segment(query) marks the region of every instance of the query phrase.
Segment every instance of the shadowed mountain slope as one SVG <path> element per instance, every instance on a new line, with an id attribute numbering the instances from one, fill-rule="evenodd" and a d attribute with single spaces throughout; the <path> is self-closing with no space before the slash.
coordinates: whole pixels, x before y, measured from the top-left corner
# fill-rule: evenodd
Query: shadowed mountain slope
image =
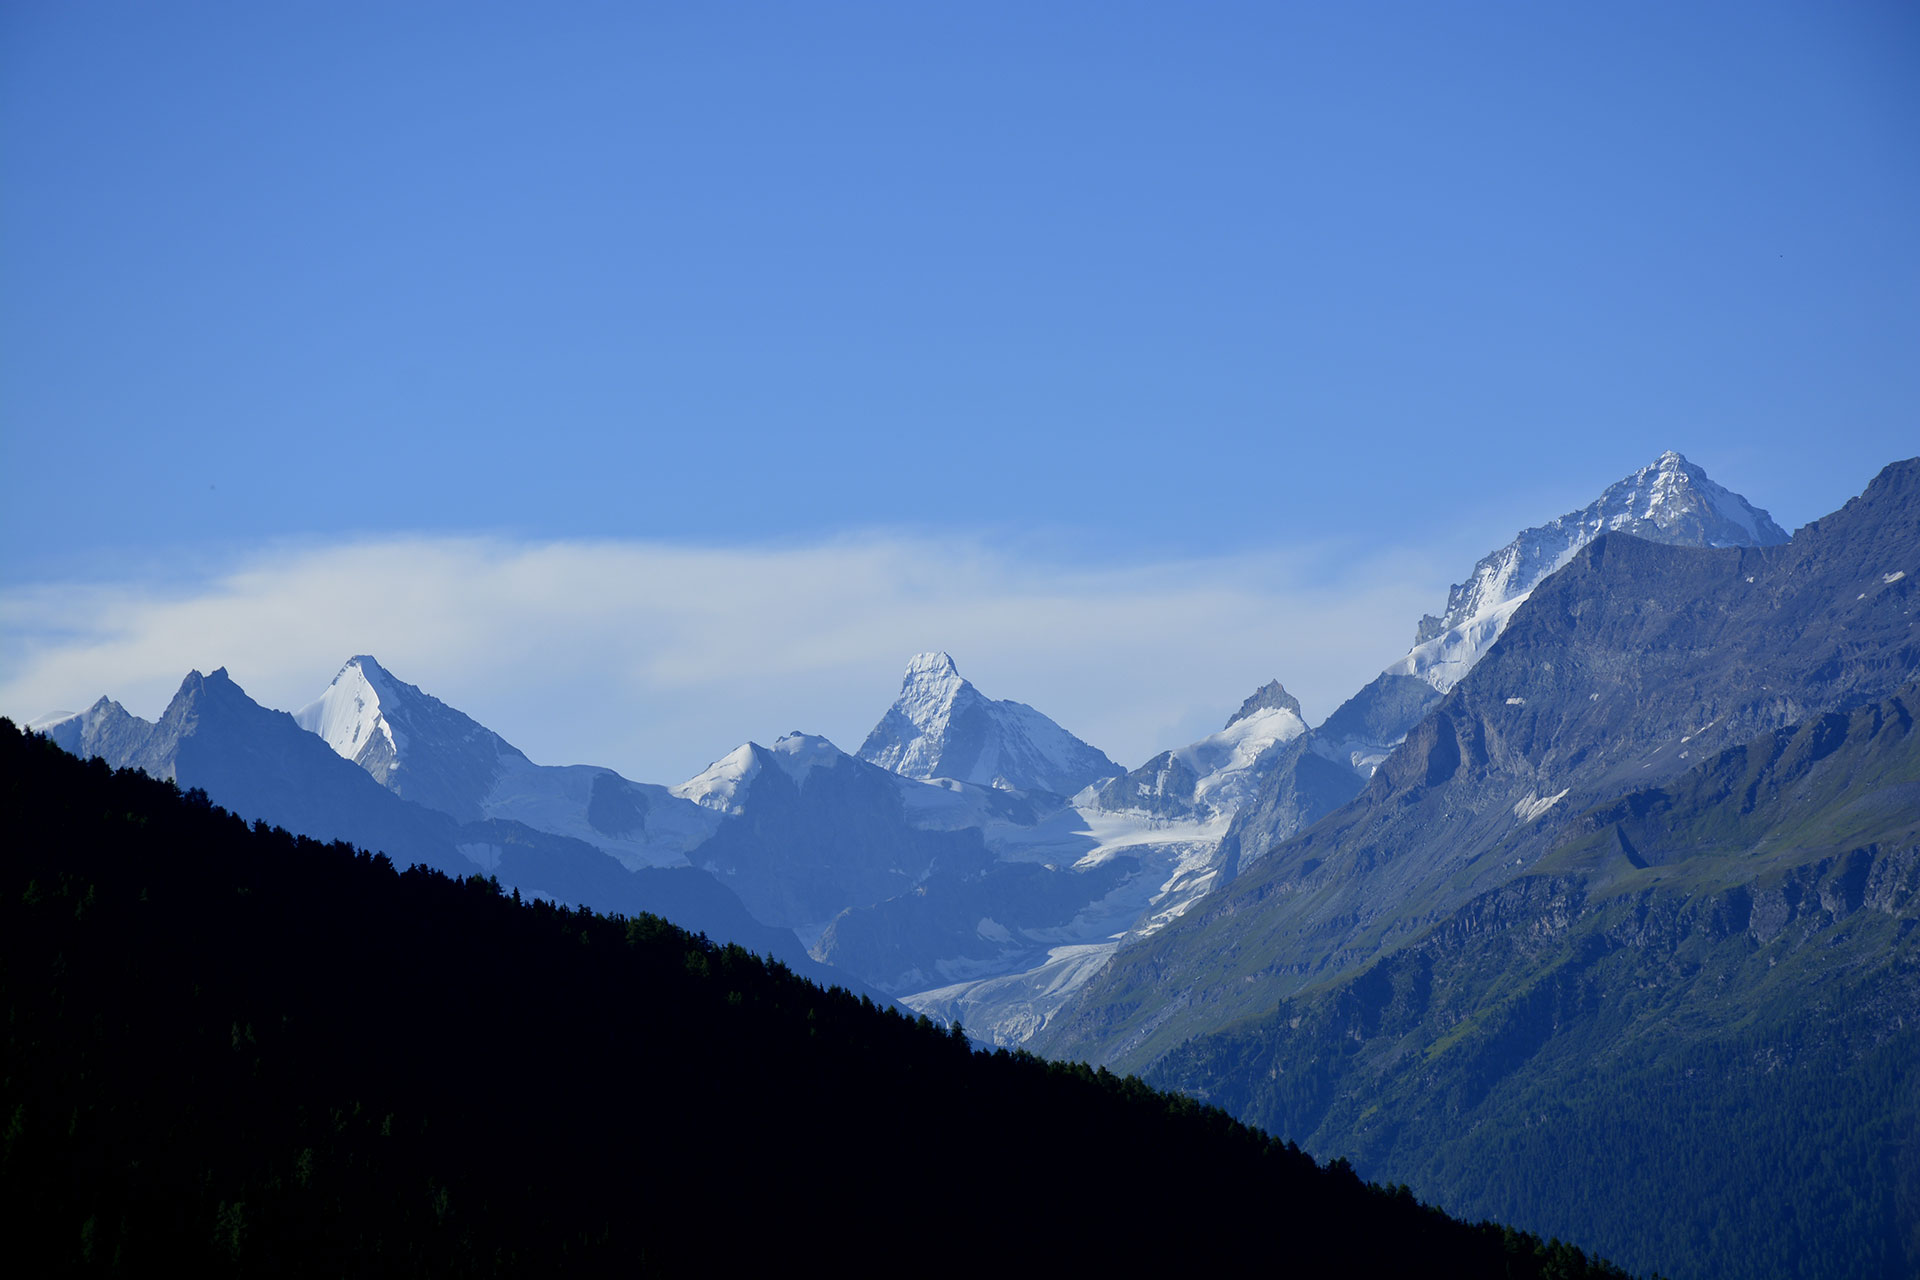
<path id="1" fill-rule="evenodd" d="M 1810 718 L 1709 758 L 1663 787 L 1632 792 L 1566 823 L 1563 842 L 1523 876 L 1475 898 L 1410 944 L 1347 978 L 1298 991 L 1269 1014 L 1183 1044 L 1154 1065 L 1149 1080 L 1188 1091 L 1323 1155 L 1349 1155 L 1366 1176 L 1404 1180 L 1456 1213 L 1494 1215 L 1532 1229 L 1592 1241 L 1614 1258 L 1696 1277 L 1906 1277 L 1920 1262 L 1920 781 L 1919 684 L 1891 698 Z"/>

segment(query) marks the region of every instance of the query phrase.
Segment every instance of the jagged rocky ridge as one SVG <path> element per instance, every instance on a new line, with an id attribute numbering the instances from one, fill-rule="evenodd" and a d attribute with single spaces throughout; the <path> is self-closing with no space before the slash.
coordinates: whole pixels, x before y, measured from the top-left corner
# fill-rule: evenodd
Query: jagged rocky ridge
<path id="1" fill-rule="evenodd" d="M 1235 865 L 1251 861 L 1329 811 L 1297 797 L 1336 796 L 1350 785 L 1354 792 L 1436 704 L 1487 652 L 1534 589 L 1600 535 L 1626 533 L 1645 541 L 1680 546 L 1725 547 L 1779 545 L 1788 538 L 1766 512 L 1711 480 L 1702 469 L 1672 450 L 1607 489 L 1586 507 L 1520 533 L 1512 542 L 1480 559 L 1465 582 L 1452 586 L 1444 612 L 1421 618 L 1411 651 L 1356 693 L 1311 733 L 1303 751 L 1267 776 L 1263 791 L 1242 808 L 1223 843 L 1224 860 Z M 1356 776 L 1349 785 L 1313 758 L 1345 767 Z"/>
<path id="2" fill-rule="evenodd" d="M 1774 547 L 1692 548 L 1610 534 L 1591 543 L 1532 593 L 1498 641 L 1386 761 L 1355 800 L 1245 868 L 1236 880 L 1161 934 L 1122 954 L 1048 1030 L 1049 1051 L 1141 1066 L 1180 1041 L 1258 1012 L 1303 986 L 1354 970 L 1419 933 L 1475 896 L 1521 873 L 1549 851 L 1574 813 L 1684 770 L 1707 754 L 1815 714 L 1887 696 L 1920 668 L 1913 590 L 1920 556 L 1920 462 L 1889 466 L 1848 506 Z"/>

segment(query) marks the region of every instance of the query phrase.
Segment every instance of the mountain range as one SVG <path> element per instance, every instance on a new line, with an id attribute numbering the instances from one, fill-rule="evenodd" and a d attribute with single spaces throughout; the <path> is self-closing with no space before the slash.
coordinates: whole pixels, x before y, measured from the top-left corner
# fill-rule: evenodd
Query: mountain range
<path id="1" fill-rule="evenodd" d="M 673 877 L 700 902 L 661 913 L 965 1028 L 977 1039 L 1142 1073 L 1447 1206 L 1588 1242 L 1631 1265 L 1713 1276 L 1907 1274 L 1920 1263 L 1920 1113 L 1911 1069 L 1920 1019 L 1920 755 L 1910 730 L 1920 672 L 1920 459 L 1889 466 L 1847 507 L 1793 534 L 1671 452 L 1572 511 L 1488 554 L 1415 629 L 1411 650 L 1315 726 L 1277 679 L 1253 692 L 1216 733 L 1127 769 L 1026 704 L 986 698 L 944 653 L 921 653 L 856 755 L 805 732 L 742 747 L 674 787 L 634 782 L 606 768 L 537 766 L 498 735 L 360 655 L 295 717 L 257 707 L 223 673 L 190 676 L 157 725 L 108 702 L 35 726 L 70 751 L 172 778 L 247 816 L 454 871 L 480 870 L 545 899 L 627 911 Z"/>

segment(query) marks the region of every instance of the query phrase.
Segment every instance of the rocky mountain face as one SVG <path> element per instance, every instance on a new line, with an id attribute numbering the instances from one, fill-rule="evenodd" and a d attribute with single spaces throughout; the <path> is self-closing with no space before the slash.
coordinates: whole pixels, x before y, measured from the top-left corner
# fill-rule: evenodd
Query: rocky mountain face
<path id="1" fill-rule="evenodd" d="M 1482 558 L 1464 583 L 1453 586 L 1443 614 L 1422 617 L 1410 653 L 1371 681 L 1314 730 L 1298 763 L 1314 758 L 1348 768 L 1363 783 L 1440 700 L 1484 656 L 1534 589 L 1595 539 L 1608 534 L 1627 534 L 1644 541 L 1677 546 L 1719 547 L 1774 546 L 1788 539 L 1766 512 L 1719 485 L 1678 453 L 1666 452 L 1648 466 L 1612 485 L 1586 507 L 1520 533 L 1512 542 Z M 1345 787 L 1317 764 L 1307 765 L 1309 777 L 1290 777 L 1297 763 L 1267 775 L 1264 793 L 1242 807 L 1223 846 L 1234 861 L 1251 861 L 1330 810 L 1288 802 L 1287 795 L 1336 795 Z"/>
<path id="2" fill-rule="evenodd" d="M 898 699 L 877 724 L 857 753 L 863 761 L 920 781 L 943 778 L 1018 791 L 1069 797 L 1090 784 L 1125 772 L 1110 759 L 1026 704 L 985 698 L 959 674 L 951 658 L 943 653 L 922 653 L 910 660 Z"/>
<path id="3" fill-rule="evenodd" d="M 1698 548 L 1608 534 L 1583 547 L 1514 611 L 1500 639 L 1425 717 L 1350 803 L 1273 849 L 1160 933 L 1122 950 L 1035 1038 L 1044 1051 L 1135 1069 L 1219 1103 L 1446 1205 L 1584 1239 L 1629 1263 L 1720 1275 L 1909 1275 L 1920 1253 L 1903 1224 L 1920 1221 L 1920 1117 L 1914 1013 L 1920 1001 L 1920 752 L 1912 729 L 1920 661 L 1920 458 L 1886 468 L 1855 501 L 1775 547 Z"/>
<path id="4" fill-rule="evenodd" d="M 1413 941 L 1338 982 L 1295 993 L 1266 1015 L 1182 1044 L 1153 1066 L 1150 1079 L 1203 1097 L 1314 1150 L 1345 1153 L 1365 1175 L 1403 1180 L 1458 1213 L 1488 1214 L 1598 1246 L 1630 1265 L 1712 1275 L 1909 1275 L 1920 1262 L 1920 1241 L 1899 1228 L 1920 1220 L 1920 1101 L 1913 1068 L 1920 1059 L 1920 897 L 1920 683 L 1889 698 L 1811 717 L 1709 757 L 1663 786 L 1633 791 L 1567 821 L 1553 850 L 1525 874 L 1478 895 Z"/>
<path id="5" fill-rule="evenodd" d="M 86 712 L 49 715 L 29 724 L 30 729 L 45 736 L 70 753 L 83 758 L 99 757 L 111 760 L 129 760 L 145 743 L 154 729 L 152 724 L 127 712 L 119 703 L 103 695 Z"/>
<path id="6" fill-rule="evenodd" d="M 1466 581 L 1451 588 L 1444 612 L 1421 618 L 1411 651 L 1342 706 L 1320 730 L 1317 749 L 1369 775 L 1433 705 L 1486 653 L 1531 591 L 1594 539 L 1610 533 L 1626 533 L 1645 541 L 1680 546 L 1722 547 L 1779 545 L 1788 537 L 1761 509 L 1709 479 L 1704 471 L 1670 450 L 1648 466 L 1609 487 L 1590 505 L 1519 534 L 1511 543 L 1479 560 Z"/>
<path id="7" fill-rule="evenodd" d="M 1423 617 L 1417 630 L 1414 649 L 1403 662 L 1404 673 L 1418 676 L 1444 693 L 1487 646 L 1467 639 L 1466 630 L 1493 620 L 1569 560 L 1578 549 L 1605 533 L 1627 533 L 1645 541 L 1684 546 L 1726 547 L 1779 545 L 1789 539 L 1766 512 L 1716 483 L 1678 453 L 1669 451 L 1641 470 L 1609 487 L 1591 505 L 1519 534 L 1513 542 L 1479 561 L 1467 582 L 1453 586 L 1443 615 Z M 1423 649 L 1423 645 L 1455 636 L 1454 648 Z"/>
<path id="8" fill-rule="evenodd" d="M 1531 865 L 1551 848 L 1569 814 L 1679 772 L 1707 754 L 1806 717 L 1890 694 L 1920 666 L 1910 565 L 1920 566 L 1920 461 L 1890 466 L 1848 506 L 1774 548 L 1691 548 L 1614 535 L 1597 539 L 1532 594 L 1495 646 L 1422 722 L 1351 803 L 1272 851 L 1161 936 L 1126 954 L 1080 997 L 1074 1023 L 1046 1043 L 1056 1052 L 1139 1066 L 1178 1040 L 1257 1011 L 1301 986 L 1359 967 Z M 1227 941 L 1259 937 L 1257 949 Z"/>

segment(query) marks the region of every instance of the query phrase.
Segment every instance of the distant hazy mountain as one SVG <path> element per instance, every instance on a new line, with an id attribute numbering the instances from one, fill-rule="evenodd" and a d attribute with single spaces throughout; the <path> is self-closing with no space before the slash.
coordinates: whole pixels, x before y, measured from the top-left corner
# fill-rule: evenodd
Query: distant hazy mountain
<path id="1" fill-rule="evenodd" d="M 1181 748 L 1160 753 L 1135 771 L 1099 786 L 1091 802 L 1110 811 L 1140 810 L 1158 817 L 1228 816 L 1255 795 L 1268 767 L 1278 759 L 1285 746 L 1308 732 L 1300 704 L 1276 679 L 1255 692 L 1227 722 L 1222 731 Z"/>
<path id="2" fill-rule="evenodd" d="M 950 793 L 896 775 L 840 751 L 824 738 L 797 733 L 782 737 L 770 748 L 749 742 L 673 792 L 724 816 L 713 836 L 692 853 L 693 860 L 733 888 L 759 917 L 815 937 L 836 914 L 908 891 L 939 864 L 980 868 L 989 859 L 978 829 L 967 822 L 922 824 L 902 792 L 909 788 L 930 793 L 925 803 L 940 804 Z"/>
<path id="3" fill-rule="evenodd" d="M 496 816 L 466 822 L 399 797 L 286 713 L 255 704 L 221 668 L 209 675 L 190 673 L 157 723 L 144 722 L 104 697 L 85 713 L 40 721 L 37 730 L 76 755 L 100 757 L 113 767 L 130 767 L 207 793 L 210 800 L 238 814 L 298 833 L 387 853 L 400 866 L 418 862 L 460 876 L 484 871 L 525 894 L 629 914 L 648 911 L 720 940 L 734 941 L 828 981 L 837 975 L 812 961 L 791 932 L 756 920 L 733 893 L 707 873 L 688 867 L 629 870 L 593 844 Z M 415 743 L 375 721 L 373 729 L 407 760 Z M 429 698 L 443 718 L 474 723 Z M 493 736 L 474 724 L 483 751 Z M 392 680 L 368 660 L 359 660 L 373 669 L 375 680 Z M 406 776 L 386 757 L 389 778 Z M 399 722 L 411 726 L 431 722 L 410 717 Z"/>
<path id="4" fill-rule="evenodd" d="M 861 759 L 908 777 L 924 780 L 944 778 L 1021 791 L 1048 792 L 1065 798 L 1098 781 L 1125 772 L 1100 751 L 1088 745 L 1033 708 L 1022 703 L 987 699 L 959 674 L 952 659 L 945 653 L 922 653 L 910 660 L 898 699 L 871 732 L 858 753 Z"/>
<path id="5" fill-rule="evenodd" d="M 101 757 L 114 767 L 128 767 L 206 791 L 212 800 L 246 817 L 325 839 L 343 839 L 365 848 L 388 851 L 397 863 L 418 862 L 463 874 L 477 867 L 458 851 L 455 826 L 372 785 L 364 773 L 336 756 L 285 713 L 261 707 L 244 693 L 223 668 L 209 674 L 189 673 L 157 723 L 144 722 L 103 697 L 83 715 L 45 726 L 43 733 L 75 754 Z"/>
<path id="6" fill-rule="evenodd" d="M 388 672 L 371 656 L 349 658 L 320 698 L 295 713 L 296 721 L 393 793 L 462 820 L 503 819 L 521 822 L 534 829 L 586 841 L 631 867 L 685 865 L 687 852 L 713 834 L 718 815 L 671 794 L 666 787 L 632 782 L 601 766 L 539 766 L 493 731 Z"/>

